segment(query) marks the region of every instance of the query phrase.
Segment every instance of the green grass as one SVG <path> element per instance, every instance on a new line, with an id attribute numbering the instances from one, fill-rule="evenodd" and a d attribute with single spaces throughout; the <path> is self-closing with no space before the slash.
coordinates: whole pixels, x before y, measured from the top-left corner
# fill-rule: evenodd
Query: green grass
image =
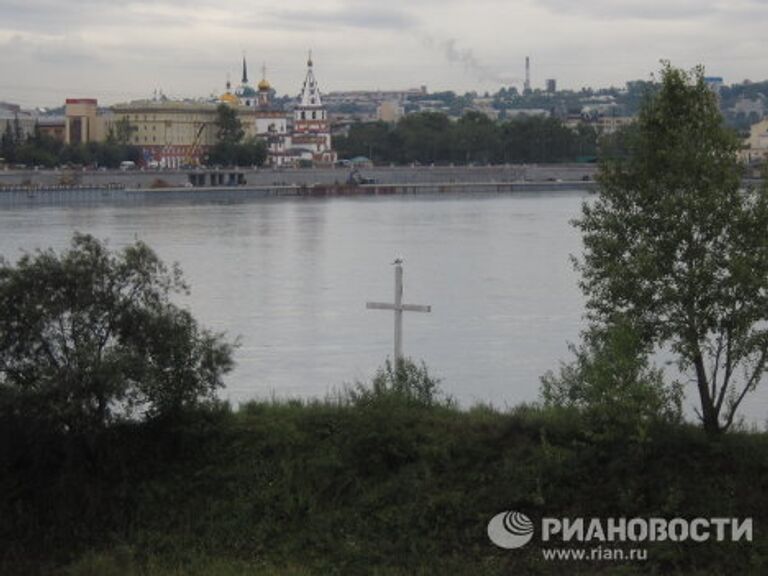
<path id="1" fill-rule="evenodd" d="M 767 573 L 768 540 L 761 529 L 768 517 L 768 437 L 760 433 L 734 433 L 713 441 L 691 426 L 655 425 L 641 441 L 619 433 L 594 435 L 584 417 L 575 412 L 522 407 L 503 413 L 483 405 L 464 412 L 449 403 L 418 402 L 393 393 L 351 402 L 253 402 L 234 412 L 222 407 L 198 410 L 174 421 L 116 425 L 97 438 L 67 438 L 32 430 L 0 430 L 3 468 L 0 483 L 0 573 L 11 575 L 66 574 L 72 576 L 186 575 L 433 574 L 674 574 Z M 755 543 L 650 544 L 648 562 L 621 566 L 611 563 L 544 563 L 536 540 L 522 550 L 506 551 L 492 546 L 484 532 L 489 518 L 511 508 L 532 516 L 573 516 L 755 517 Z"/>

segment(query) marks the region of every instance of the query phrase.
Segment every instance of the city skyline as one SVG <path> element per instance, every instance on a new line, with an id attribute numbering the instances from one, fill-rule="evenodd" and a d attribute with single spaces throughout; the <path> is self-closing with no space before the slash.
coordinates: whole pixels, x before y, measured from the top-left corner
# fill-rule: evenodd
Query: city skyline
<path id="1" fill-rule="evenodd" d="M 586 0 L 576 7 L 561 0 L 527 1 L 482 0 L 474 3 L 426 0 L 414 6 L 398 0 L 383 5 L 369 1 L 334 0 L 317 3 L 297 0 L 275 7 L 270 2 L 233 0 L 222 7 L 209 0 L 117 3 L 112 1 L 1 0 L 0 48 L 6 56 L 0 60 L 0 99 L 35 106 L 59 106 L 66 97 L 93 96 L 106 105 L 149 96 L 158 88 L 170 97 L 199 97 L 222 92 L 228 73 L 235 84 L 239 76 L 240 58 L 244 50 L 254 73 L 266 62 L 268 78 L 279 94 L 295 95 L 299 91 L 307 50 L 313 48 L 322 92 L 361 89 L 402 89 L 426 85 L 432 91 L 442 90 L 492 92 L 503 86 L 523 86 L 525 57 L 531 56 L 532 86 L 544 88 L 545 78 L 557 78 L 559 88 L 623 86 L 629 80 L 648 79 L 664 58 L 683 68 L 703 63 L 709 75 L 724 76 L 727 83 L 762 79 L 767 43 L 761 29 L 768 6 L 756 0 L 729 2 L 680 0 L 612 3 L 605 0 Z"/>

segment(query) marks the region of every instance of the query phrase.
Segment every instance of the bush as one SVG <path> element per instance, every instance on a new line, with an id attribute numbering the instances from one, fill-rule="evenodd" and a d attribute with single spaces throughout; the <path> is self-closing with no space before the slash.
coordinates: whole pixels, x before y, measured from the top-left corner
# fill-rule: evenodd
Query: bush
<path id="1" fill-rule="evenodd" d="M 650 364 L 648 357 L 648 350 L 635 330 L 623 320 L 619 320 L 605 327 L 593 328 L 584 335 L 584 343 L 578 348 L 570 347 L 576 358 L 572 363 L 561 366 L 557 375 L 550 371 L 543 376 L 541 394 L 546 406 L 572 407 L 585 412 L 592 422 L 590 428 L 599 432 L 644 435 L 649 423 L 656 421 L 678 422 L 681 417 L 682 387 L 677 383 L 666 385 L 661 371 Z"/>
<path id="2" fill-rule="evenodd" d="M 346 391 L 347 399 L 353 404 L 368 404 L 386 401 L 402 401 L 409 404 L 424 406 L 433 406 L 438 405 L 453 406 L 454 402 L 452 398 L 443 394 L 439 385 L 440 380 L 430 376 L 427 367 L 423 362 L 419 365 L 409 359 L 403 359 L 398 362 L 396 368 L 389 359 L 383 367 L 378 370 L 373 379 L 370 388 L 360 383 Z"/>

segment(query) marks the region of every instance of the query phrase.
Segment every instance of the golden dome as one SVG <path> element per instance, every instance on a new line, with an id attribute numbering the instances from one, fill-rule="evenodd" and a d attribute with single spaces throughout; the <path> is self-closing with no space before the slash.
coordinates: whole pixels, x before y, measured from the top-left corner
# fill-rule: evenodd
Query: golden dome
<path id="1" fill-rule="evenodd" d="M 233 94 L 229 92 L 226 92 L 219 97 L 220 102 L 231 105 L 239 105 L 239 99 Z"/>
<path id="2" fill-rule="evenodd" d="M 258 89 L 264 91 L 272 89 L 270 83 L 265 79 L 267 78 L 263 78 L 258 84 Z"/>

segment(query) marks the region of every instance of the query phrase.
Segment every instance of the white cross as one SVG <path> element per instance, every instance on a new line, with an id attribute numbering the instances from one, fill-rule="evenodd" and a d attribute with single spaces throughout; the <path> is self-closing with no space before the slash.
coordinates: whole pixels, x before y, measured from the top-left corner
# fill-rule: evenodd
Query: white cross
<path id="1" fill-rule="evenodd" d="M 403 357 L 402 350 L 402 315 L 403 311 L 423 312 L 427 313 L 431 312 L 431 306 L 402 304 L 403 288 L 403 275 L 402 260 L 398 258 L 393 263 L 395 266 L 395 295 L 394 304 L 375 302 L 370 302 L 366 303 L 366 309 L 387 310 L 393 310 L 395 314 L 394 356 L 396 367 Z"/>

